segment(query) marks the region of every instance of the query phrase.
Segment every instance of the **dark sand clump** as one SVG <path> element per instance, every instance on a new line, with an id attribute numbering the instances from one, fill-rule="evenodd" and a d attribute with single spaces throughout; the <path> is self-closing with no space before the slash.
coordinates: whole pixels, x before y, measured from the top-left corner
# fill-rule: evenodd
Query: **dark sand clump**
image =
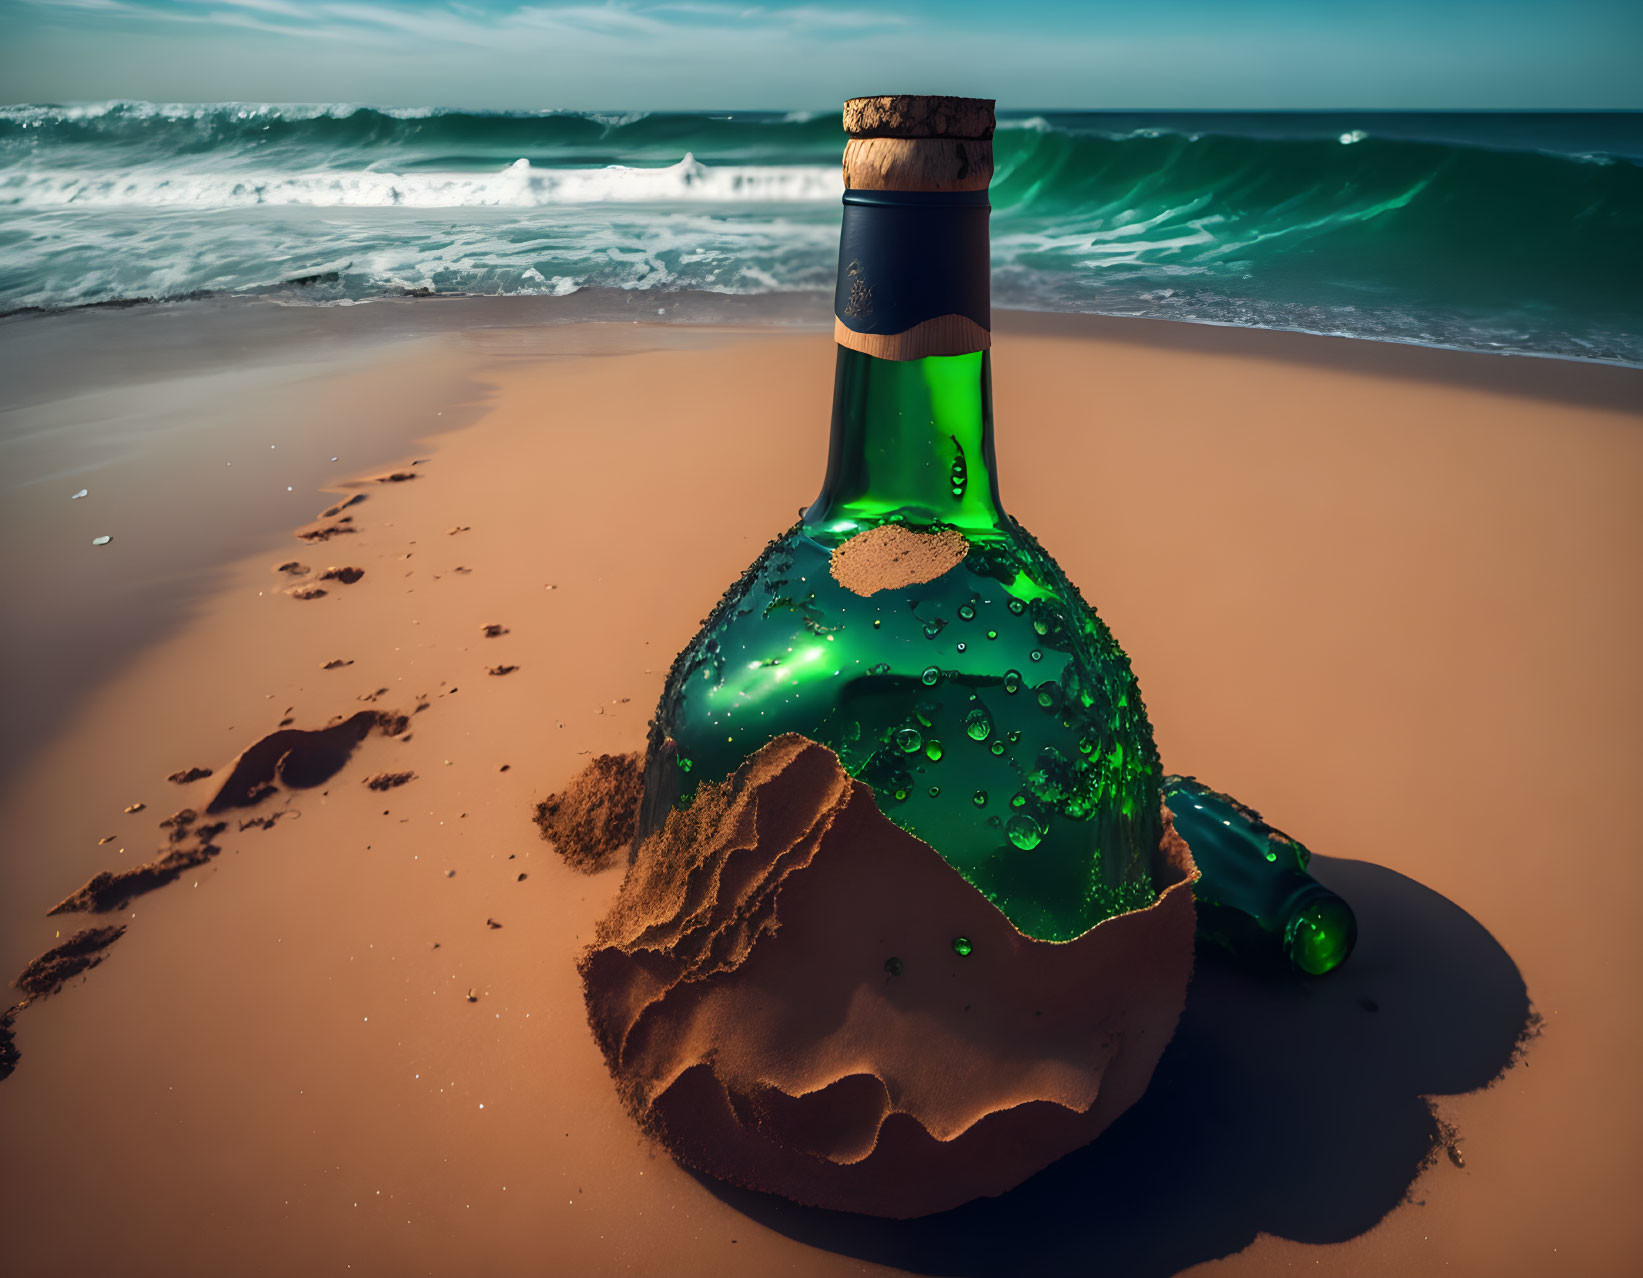
<path id="1" fill-rule="evenodd" d="M 1094 1138 L 1141 1096 L 1183 1009 L 1193 958 L 1193 861 L 1168 816 L 1153 871 L 1159 899 L 1061 944 L 1027 938 L 930 846 L 895 826 L 825 746 L 788 734 L 765 745 L 726 782 L 704 786 L 642 846 L 580 966 L 591 1026 L 629 1112 L 683 1163 L 723 1180 L 822 1207 L 893 1217 L 923 1216 L 1004 1191 Z"/>
<path id="2" fill-rule="evenodd" d="M 196 846 L 170 849 L 148 861 L 123 871 L 101 871 L 74 892 L 47 911 L 48 915 L 72 912 L 105 912 L 123 907 L 134 897 L 170 883 L 186 871 L 203 864 L 219 854 L 220 849 L 210 840 L 225 828 L 225 823 L 215 823 L 194 831 L 197 841 Z"/>
<path id="3" fill-rule="evenodd" d="M 368 499 L 362 492 L 351 496 L 345 500 L 329 507 L 320 513 L 319 519 L 334 518 L 350 507 L 363 502 Z"/>
<path id="4" fill-rule="evenodd" d="M 13 1074 L 21 1054 L 15 1044 L 15 1014 L 37 999 L 56 993 L 66 981 L 100 964 L 105 956 L 104 951 L 125 932 L 124 924 L 83 929 L 68 940 L 32 960 L 15 979 L 13 984 L 23 995 L 23 999 L 0 1014 L 0 1081 Z"/>
<path id="5" fill-rule="evenodd" d="M 15 1013 L 17 1009 L 13 1006 L 0 1015 L 0 1080 L 4 1080 L 13 1072 L 20 1057 L 14 1038 Z"/>
<path id="6" fill-rule="evenodd" d="M 588 875 L 609 868 L 619 854 L 628 848 L 636 831 L 642 787 L 641 759 L 637 751 L 618 755 L 599 755 L 562 791 L 535 805 L 535 820 L 543 835 L 571 868 Z"/>
<path id="7" fill-rule="evenodd" d="M 334 536 L 351 534 L 357 531 L 354 527 L 350 526 L 345 523 L 339 523 L 302 531 L 295 534 L 298 538 L 310 543 L 328 541 Z"/>
<path id="8" fill-rule="evenodd" d="M 66 981 L 100 963 L 105 956 L 103 951 L 124 933 L 125 925 L 84 928 L 68 940 L 32 960 L 15 979 L 13 985 L 29 999 L 42 997 L 57 991 Z"/>
<path id="9" fill-rule="evenodd" d="M 899 525 L 884 524 L 855 535 L 834 550 L 830 560 L 830 573 L 845 588 L 861 596 L 935 580 L 962 562 L 969 552 L 969 543 L 962 533 L 948 528 L 934 533 L 919 533 Z"/>

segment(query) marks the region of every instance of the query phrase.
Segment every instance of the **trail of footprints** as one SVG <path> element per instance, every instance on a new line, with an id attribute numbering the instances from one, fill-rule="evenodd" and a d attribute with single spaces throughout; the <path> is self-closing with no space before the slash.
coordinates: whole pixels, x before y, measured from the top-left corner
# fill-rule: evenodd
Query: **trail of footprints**
<path id="1" fill-rule="evenodd" d="M 184 873 L 212 860 L 224 850 L 217 841 L 233 824 L 239 833 L 271 828 L 278 822 L 301 814 L 292 804 L 297 792 L 324 785 L 341 771 L 362 741 L 373 733 L 409 741 L 412 717 L 432 705 L 421 696 L 410 714 L 376 708 L 359 710 L 317 729 L 294 728 L 290 716 L 244 751 L 229 766 L 203 811 L 185 806 L 158 823 L 166 842 L 150 860 L 122 870 L 102 870 L 48 910 L 46 914 L 104 914 L 124 908 L 136 897 L 171 883 Z M 67 982 L 99 965 L 127 927 L 119 924 L 86 927 L 29 963 L 13 982 L 23 998 L 0 1014 L 0 1080 L 10 1075 L 20 1057 L 14 1039 L 15 1016 L 34 1001 L 60 991 Z M 354 585 L 365 576 L 365 569 L 351 565 L 327 567 L 317 572 L 298 559 L 277 564 L 274 573 L 293 580 L 284 593 L 298 600 L 324 598 L 331 587 Z M 359 532 L 351 510 L 368 499 L 362 491 L 323 510 L 313 527 L 293 534 L 305 543 L 316 544 Z M 371 791 L 393 790 L 415 779 L 413 771 L 389 771 L 361 779 Z M 188 786 L 215 776 L 214 769 L 195 766 L 172 772 L 166 780 Z M 413 469 L 376 476 L 375 483 L 398 484 L 420 478 Z M 267 813 L 239 816 L 284 792 L 286 805 Z M 508 627 L 494 623 L 480 627 L 484 638 L 508 635 Z M 326 672 L 353 666 L 353 659 L 336 658 L 322 664 Z M 519 666 L 504 663 L 486 668 L 491 675 L 511 674 Z M 357 699 L 374 703 L 390 690 L 382 687 Z M 148 804 L 138 801 L 123 809 L 130 816 L 145 811 Z M 470 531 L 468 524 L 450 527 L 449 535 Z M 502 925 L 487 917 L 488 931 Z M 117 838 L 112 834 L 99 840 L 99 846 Z"/>

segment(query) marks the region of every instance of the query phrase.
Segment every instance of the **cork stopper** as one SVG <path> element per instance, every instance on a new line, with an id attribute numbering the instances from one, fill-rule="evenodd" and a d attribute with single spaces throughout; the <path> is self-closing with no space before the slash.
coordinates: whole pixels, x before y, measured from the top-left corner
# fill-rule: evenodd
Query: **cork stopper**
<path id="1" fill-rule="evenodd" d="M 843 123 L 848 136 L 842 169 L 847 190 L 967 191 L 986 190 L 993 173 L 992 136 L 994 129 L 994 100 L 943 96 L 897 95 L 851 99 L 844 104 Z"/>
<path id="2" fill-rule="evenodd" d="M 852 138 L 951 139 L 990 140 L 995 128 L 994 100 L 932 95 L 890 95 L 850 99 L 843 105 L 843 129 Z"/>

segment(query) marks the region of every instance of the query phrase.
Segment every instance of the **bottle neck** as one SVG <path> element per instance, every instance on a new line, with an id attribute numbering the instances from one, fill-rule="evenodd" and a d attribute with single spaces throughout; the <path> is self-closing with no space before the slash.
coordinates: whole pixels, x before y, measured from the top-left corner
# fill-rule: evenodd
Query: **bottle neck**
<path id="1" fill-rule="evenodd" d="M 993 437 L 989 351 L 905 360 L 881 359 L 841 345 L 838 349 L 829 458 L 821 493 L 804 515 L 804 525 L 814 533 L 838 538 L 891 521 L 915 527 L 941 525 L 979 534 L 996 528 L 1005 520 L 999 497 Z"/>

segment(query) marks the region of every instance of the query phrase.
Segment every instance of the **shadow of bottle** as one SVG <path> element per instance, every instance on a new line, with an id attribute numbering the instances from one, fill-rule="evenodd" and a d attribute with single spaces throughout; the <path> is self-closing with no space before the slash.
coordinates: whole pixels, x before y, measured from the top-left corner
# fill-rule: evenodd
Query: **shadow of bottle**
<path id="1" fill-rule="evenodd" d="M 1359 946 L 1345 967 L 1319 980 L 1237 966 L 1201 953 L 1182 1020 L 1144 1098 L 1091 1146 L 1068 1156 L 1006 1195 L 919 1220 L 895 1221 L 815 1209 L 698 1177 L 710 1191 L 751 1218 L 808 1245 L 917 1272 L 977 1276 L 1100 1272 L 1152 1278 L 1237 1252 L 1262 1232 L 1309 1243 L 1341 1242 L 1363 1233 L 1404 1200 L 1417 1176 L 1446 1142 L 1426 1097 L 1483 1088 L 1508 1068 L 1532 1018 L 1525 985 L 1513 961 L 1478 922 L 1449 900 L 1382 866 L 1318 856 L 1311 862 L 1314 876 L 1351 902 L 1360 923 Z"/>

